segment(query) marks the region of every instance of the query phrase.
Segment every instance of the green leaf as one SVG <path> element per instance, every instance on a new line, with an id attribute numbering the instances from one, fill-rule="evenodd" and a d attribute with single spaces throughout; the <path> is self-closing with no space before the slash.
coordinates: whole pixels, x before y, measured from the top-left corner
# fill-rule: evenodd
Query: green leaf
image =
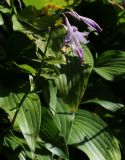
<path id="1" fill-rule="evenodd" d="M 9 136 L 5 137 L 3 149 L 2 151 L 4 152 L 3 154 L 6 158 L 15 160 L 19 159 L 20 160 L 26 160 L 30 158 L 31 160 L 32 158 L 30 152 L 26 146 L 24 139 L 22 139 L 18 137 L 13 134 L 11 135 L 7 135 Z M 49 160 L 53 159 L 51 158 L 52 156 L 51 152 L 48 151 L 44 146 L 45 145 L 37 145 L 35 156 L 35 160 Z M 4 151 L 4 147 L 6 147 L 5 150 L 7 150 L 8 147 L 8 153 L 7 151 Z M 7 154 L 5 153 L 7 152 Z"/>
<path id="2" fill-rule="evenodd" d="M 48 81 L 49 85 L 50 97 L 50 99 L 49 106 L 55 110 L 57 101 L 57 90 L 56 86 L 53 85 L 52 81 Z"/>
<path id="3" fill-rule="evenodd" d="M 36 70 L 32 67 L 26 64 L 22 64 L 18 65 L 19 64 L 13 63 L 22 70 L 24 70 L 24 71 L 33 75 L 37 74 L 36 73 Z"/>
<path id="4" fill-rule="evenodd" d="M 66 62 L 64 54 L 62 54 L 61 49 L 62 45 L 64 41 L 64 38 L 66 34 L 66 31 L 64 27 L 60 26 L 56 27 L 52 30 L 52 31 L 50 35 L 50 39 L 47 50 L 45 57 L 45 60 L 47 64 L 65 64 Z M 44 53 L 45 48 L 46 44 L 45 42 L 47 42 L 48 38 L 48 34 L 49 33 L 45 34 L 45 36 L 41 38 L 40 36 L 39 41 L 37 41 L 37 45 L 42 52 Z"/>
<path id="5" fill-rule="evenodd" d="M 14 16 L 13 14 L 12 18 L 13 26 L 13 30 L 18 31 L 25 31 L 24 27 L 23 26 L 18 20 L 15 14 Z"/>
<path id="6" fill-rule="evenodd" d="M 36 0 L 38 1 L 30 0 L 23 0 L 24 4 L 27 6 L 33 6 L 37 8 L 38 9 L 40 9 L 49 5 L 51 6 L 55 6 L 56 9 L 56 7 L 61 8 L 66 7 L 68 5 L 72 5 L 74 1 L 75 0 L 67 0 L 69 1 L 61 0 L 52 0 L 54 1 L 46 0 Z"/>
<path id="7" fill-rule="evenodd" d="M 26 160 L 26 156 L 27 157 L 25 152 L 24 151 L 24 146 L 25 142 L 24 140 L 13 135 L 9 135 L 9 133 L 4 139 L 4 141 L 3 150 L 2 149 L 3 154 L 7 159 L 11 159 L 15 160 L 19 159 L 20 160 Z M 6 148 L 4 149 L 4 146 Z M 7 151 L 3 151 L 5 150 L 6 150 Z"/>
<path id="8" fill-rule="evenodd" d="M 40 127 L 41 121 L 41 106 L 39 98 L 36 94 L 31 93 L 27 95 L 23 93 L 14 93 L 10 92 L 9 95 L 1 97 L 0 98 L 0 106 L 9 114 L 11 119 L 12 119 L 15 114 L 16 108 L 17 110 L 19 109 L 17 106 L 21 107 L 16 118 L 15 122 L 18 123 L 18 124 L 27 143 L 33 154 L 35 152 L 36 142 Z M 14 109 L 13 111 L 11 110 Z"/>
<path id="9" fill-rule="evenodd" d="M 124 107 L 124 105 L 123 104 L 114 102 L 103 100 L 96 98 L 95 99 L 91 99 L 84 102 L 83 101 L 84 104 L 89 103 L 94 103 L 99 105 L 103 107 L 108 110 L 113 111 L 111 112 L 115 112 Z"/>
<path id="10" fill-rule="evenodd" d="M 90 160 L 120 160 L 121 158 L 120 151 L 117 140 L 115 138 L 109 131 L 107 128 L 107 125 L 98 117 L 87 111 L 83 110 L 78 110 L 75 119 L 73 123 L 72 130 L 71 132 L 69 142 L 68 140 L 69 145 L 72 145 L 77 148 L 81 150 L 86 153 Z"/>
<path id="11" fill-rule="evenodd" d="M 56 27 L 52 30 L 50 39 L 50 43 L 49 43 L 48 47 L 53 48 L 51 49 L 55 52 L 59 52 L 61 49 L 62 43 L 63 45 L 64 39 L 65 37 L 67 32 L 65 28 L 63 26 L 59 26 L 57 27 Z M 60 54 L 62 53 L 61 51 Z"/>
<path id="12" fill-rule="evenodd" d="M 123 0 L 115 0 L 116 3 L 118 3 L 122 4 Z"/>
<path id="13" fill-rule="evenodd" d="M 65 103 L 67 103 L 71 109 L 71 111 L 75 111 L 78 106 L 79 106 L 81 99 L 83 96 L 85 92 L 88 82 L 89 77 L 93 67 L 93 58 L 88 48 L 86 47 L 83 48 L 85 56 L 85 61 L 86 61 L 85 65 L 82 65 L 78 57 L 74 56 L 71 56 L 67 57 L 69 62 L 68 62 L 65 64 L 64 64 L 57 66 L 58 71 L 58 75 L 54 80 L 58 90 Z"/>
<path id="14" fill-rule="evenodd" d="M 63 136 L 61 133 L 54 120 L 54 118 L 50 112 L 45 108 L 42 108 L 43 113 L 42 116 L 42 122 L 39 137 L 40 135 L 40 137 L 45 143 L 45 147 L 54 154 L 64 158 L 68 158 L 68 152 L 64 137 Z"/>
<path id="15" fill-rule="evenodd" d="M 38 157 L 34 160 L 52 160 L 52 156 L 44 154 L 42 155 L 39 154 L 35 156 Z M 44 150 L 41 151 L 46 152 Z"/>
<path id="16" fill-rule="evenodd" d="M 88 103 L 94 103 L 99 105 L 105 108 L 106 109 L 111 111 L 114 112 L 118 111 L 118 110 L 123 108 L 124 106 L 121 99 L 115 95 L 114 94 L 110 88 L 107 84 L 104 79 L 100 80 L 97 81 L 97 78 L 94 82 L 94 79 L 91 84 L 88 87 L 85 95 L 83 100 L 83 104 Z"/>
<path id="17" fill-rule="evenodd" d="M 6 0 L 7 3 L 10 7 L 11 5 L 11 4 L 10 0 Z"/>
<path id="18" fill-rule="evenodd" d="M 11 10 L 10 9 L 5 7 L 2 5 L 0 5 L 0 12 L 5 13 L 11 13 Z"/>
<path id="19" fill-rule="evenodd" d="M 57 125 L 64 137 L 66 142 L 67 143 L 70 133 L 72 125 L 72 123 L 74 119 L 74 113 L 72 112 L 70 112 L 69 106 L 66 104 L 60 99 L 59 98 L 56 105 L 54 119 Z"/>
<path id="20" fill-rule="evenodd" d="M 29 94 L 26 98 L 22 105 L 22 106 L 19 113 L 17 117 L 17 121 L 26 140 L 31 150 L 32 151 L 34 152 L 35 150 L 36 142 L 40 127 L 41 121 L 41 106 L 39 98 L 36 94 Z M 21 96 L 20 99 L 22 98 Z"/>
<path id="21" fill-rule="evenodd" d="M 44 67 L 41 72 L 40 76 L 45 78 L 46 79 L 51 80 L 49 79 L 53 79 L 57 77 L 56 68 L 55 69 L 53 65 L 49 65 L 49 66 Z M 48 67 L 48 68 L 47 69 L 47 67 Z M 50 67 L 51 67 L 51 68 L 50 69 Z"/>
<path id="22" fill-rule="evenodd" d="M 107 51 L 103 53 L 98 57 L 100 58 L 97 58 L 94 69 L 95 72 L 107 80 L 111 80 L 110 81 L 114 80 L 114 79 L 119 77 L 125 75 L 125 53 L 124 51 L 114 50 L 111 50 Z"/>
<path id="23" fill-rule="evenodd" d="M 4 22 L 1 12 L 0 14 L 0 25 L 3 25 L 4 23 Z"/>
<path id="24" fill-rule="evenodd" d="M 53 26 L 55 22 L 55 16 L 39 16 L 39 13 L 32 7 L 30 6 L 23 9 L 23 10 L 16 15 L 19 21 L 23 22 L 24 23 L 25 21 L 25 24 L 29 25 L 29 26 L 34 28 L 35 29 L 42 31 L 49 29 L 49 27 Z"/>

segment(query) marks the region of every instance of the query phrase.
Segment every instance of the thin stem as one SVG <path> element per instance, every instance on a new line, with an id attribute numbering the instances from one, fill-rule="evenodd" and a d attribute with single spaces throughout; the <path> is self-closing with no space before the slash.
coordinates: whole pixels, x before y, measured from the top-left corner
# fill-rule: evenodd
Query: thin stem
<path id="1" fill-rule="evenodd" d="M 51 35 L 51 32 L 52 28 L 49 32 L 49 36 L 47 42 L 43 55 L 43 59 L 41 60 L 41 64 L 38 71 L 36 75 L 35 82 L 34 83 L 36 84 L 40 76 L 42 69 L 44 65 L 45 57 L 49 43 Z"/>
<path id="2" fill-rule="evenodd" d="M 36 84 L 40 76 L 42 69 L 44 65 L 45 56 L 47 51 L 47 49 L 50 39 L 51 30 L 50 29 L 49 35 L 45 49 L 42 61 L 41 60 L 41 64 L 40 67 L 36 76 L 35 83 Z M 12 127 L 15 121 L 20 110 L 23 103 L 27 97 L 30 92 L 31 94 L 31 91 L 29 91 L 25 93 L 20 102 L 16 108 L 17 109 L 14 116 L 12 120 L 11 126 L 9 127 Z"/>
<path id="3" fill-rule="evenodd" d="M 23 103 L 29 93 L 28 91 L 27 93 L 25 93 L 20 102 L 16 108 L 17 109 L 15 113 L 12 121 L 11 124 L 10 129 L 12 127 L 15 121 L 18 114 Z"/>

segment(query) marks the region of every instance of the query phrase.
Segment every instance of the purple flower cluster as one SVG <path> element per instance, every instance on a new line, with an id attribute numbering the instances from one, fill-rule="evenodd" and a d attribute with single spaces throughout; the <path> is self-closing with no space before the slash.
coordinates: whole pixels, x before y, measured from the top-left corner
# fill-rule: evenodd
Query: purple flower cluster
<path id="1" fill-rule="evenodd" d="M 64 45 L 69 44 L 73 52 L 77 54 L 82 62 L 84 59 L 83 49 L 82 48 L 81 43 L 83 44 L 87 44 L 89 42 L 86 38 L 87 35 L 88 37 L 89 32 L 79 32 L 77 27 L 76 26 L 72 26 L 69 22 L 68 18 L 66 17 L 65 16 L 65 21 L 68 32 L 67 30 L 67 34 L 64 41 Z M 75 11 L 70 11 L 72 12 L 68 12 L 68 14 L 75 18 L 79 21 L 83 21 L 85 23 L 92 29 L 98 32 L 101 32 L 102 30 L 98 24 L 96 22 L 89 18 L 78 15 Z"/>

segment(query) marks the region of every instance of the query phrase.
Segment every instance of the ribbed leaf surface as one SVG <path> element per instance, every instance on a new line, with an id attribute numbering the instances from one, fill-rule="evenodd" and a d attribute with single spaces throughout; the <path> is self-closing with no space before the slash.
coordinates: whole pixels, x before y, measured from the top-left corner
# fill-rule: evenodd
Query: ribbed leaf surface
<path id="1" fill-rule="evenodd" d="M 56 107 L 56 112 L 54 118 L 55 121 L 57 125 L 64 137 L 66 142 L 67 142 L 69 137 L 72 125 L 72 123 L 74 119 L 74 113 L 70 112 L 68 105 L 67 105 L 60 99 L 58 99 Z"/>
<path id="2" fill-rule="evenodd" d="M 121 158 L 120 151 L 117 140 L 116 140 L 112 134 L 108 131 L 107 126 L 101 119 L 89 112 L 84 110 L 79 110 L 77 114 L 73 123 L 72 129 L 68 143 L 81 150 L 87 154 L 90 159 L 91 160 L 120 160 Z"/>
<path id="3" fill-rule="evenodd" d="M 73 111 L 78 107 L 82 97 L 83 97 L 85 91 L 87 86 L 88 81 L 93 65 L 93 59 L 91 53 L 87 47 L 82 48 L 84 49 L 85 59 L 86 63 L 82 65 L 78 57 L 74 56 L 68 57 L 70 61 L 65 64 L 61 64 L 63 65 L 58 66 L 58 75 L 55 79 L 55 83 L 59 92 L 61 95 L 65 103 L 67 103 L 71 109 L 71 111 Z"/>
<path id="4" fill-rule="evenodd" d="M 14 94 L 16 93 L 10 93 L 9 95 L 4 97 L 0 97 L 0 106 L 9 114 L 11 119 L 12 119 L 14 115 L 17 108 L 16 108 L 20 103 L 21 107 L 19 111 L 15 120 L 16 124 L 17 122 L 21 130 L 23 135 L 24 135 L 25 139 L 31 150 L 33 152 L 35 151 L 36 141 L 38 133 L 40 128 L 41 120 L 41 106 L 39 98 L 36 94 L 28 94 L 25 99 L 24 97 L 24 93 L 20 93 Z M 12 111 L 10 110 L 15 109 Z M 24 99 L 23 101 L 21 100 Z"/>
<path id="5" fill-rule="evenodd" d="M 105 52 L 97 59 L 96 64 L 94 69 L 96 73 L 97 73 L 101 76 L 107 80 L 113 80 L 118 77 L 121 76 L 125 75 L 125 53 L 124 51 L 114 50 L 110 50 Z"/>
<path id="6" fill-rule="evenodd" d="M 118 103 L 109 101 L 103 100 L 96 98 L 95 99 L 91 99 L 84 102 L 82 103 L 94 103 L 99 105 L 103 107 L 108 110 L 112 111 L 113 112 L 117 111 L 125 106 L 121 103 Z"/>
<path id="7" fill-rule="evenodd" d="M 52 114 L 45 108 L 43 108 L 42 123 L 40 131 L 40 135 L 39 135 L 42 140 L 46 143 L 45 146 L 48 150 L 52 152 L 52 153 L 61 157 L 68 158 L 68 152 L 67 147 L 65 141 L 65 139 L 63 135 L 56 124 L 53 117 L 52 118 Z"/>

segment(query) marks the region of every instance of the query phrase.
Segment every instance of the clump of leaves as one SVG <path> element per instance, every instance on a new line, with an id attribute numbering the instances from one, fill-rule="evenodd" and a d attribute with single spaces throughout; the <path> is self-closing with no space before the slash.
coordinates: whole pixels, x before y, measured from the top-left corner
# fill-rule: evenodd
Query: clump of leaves
<path id="1" fill-rule="evenodd" d="M 2 132 L 0 135 L 0 157 L 5 160 L 11 159 L 28 160 L 26 159 L 38 160 L 63 159 L 68 160 L 73 159 L 72 155 L 74 151 L 80 150 L 84 159 L 86 154 L 90 160 L 121 160 L 121 151 L 124 158 L 124 141 L 123 134 L 124 128 L 123 124 L 124 120 L 124 98 L 115 91 L 114 84 L 124 80 L 125 72 L 125 49 L 121 42 L 125 32 L 124 27 L 124 11 L 120 2 L 104 1 L 83 1 L 78 7 L 79 1 L 73 0 L 64 1 L 56 0 L 51 1 L 47 0 L 44 1 L 40 0 L 35 1 L 31 0 L 21 0 L 11 1 L 8 0 L 0 2 L 0 72 L 1 76 L 0 81 L 0 106 L 1 120 L 0 125 Z M 63 44 L 67 31 L 64 26 L 63 16 L 67 11 L 74 8 L 80 12 L 84 6 L 84 14 L 90 16 L 91 15 L 95 20 L 99 18 L 94 9 L 96 6 L 104 7 L 100 13 L 104 21 L 100 25 L 104 26 L 104 31 L 98 35 L 91 32 L 89 36 L 90 42 L 89 46 L 82 45 L 86 62 L 81 63 L 79 57 L 75 55 L 68 45 L 62 49 Z M 108 23 L 105 13 L 107 8 L 110 8 L 109 15 L 114 14 L 116 19 L 112 22 L 110 18 L 110 27 L 105 27 Z M 106 36 L 112 28 L 111 36 Z M 87 12 L 91 7 L 91 12 Z M 81 24 L 77 26 L 81 28 Z M 117 41 L 114 40 L 118 37 Z"/>

